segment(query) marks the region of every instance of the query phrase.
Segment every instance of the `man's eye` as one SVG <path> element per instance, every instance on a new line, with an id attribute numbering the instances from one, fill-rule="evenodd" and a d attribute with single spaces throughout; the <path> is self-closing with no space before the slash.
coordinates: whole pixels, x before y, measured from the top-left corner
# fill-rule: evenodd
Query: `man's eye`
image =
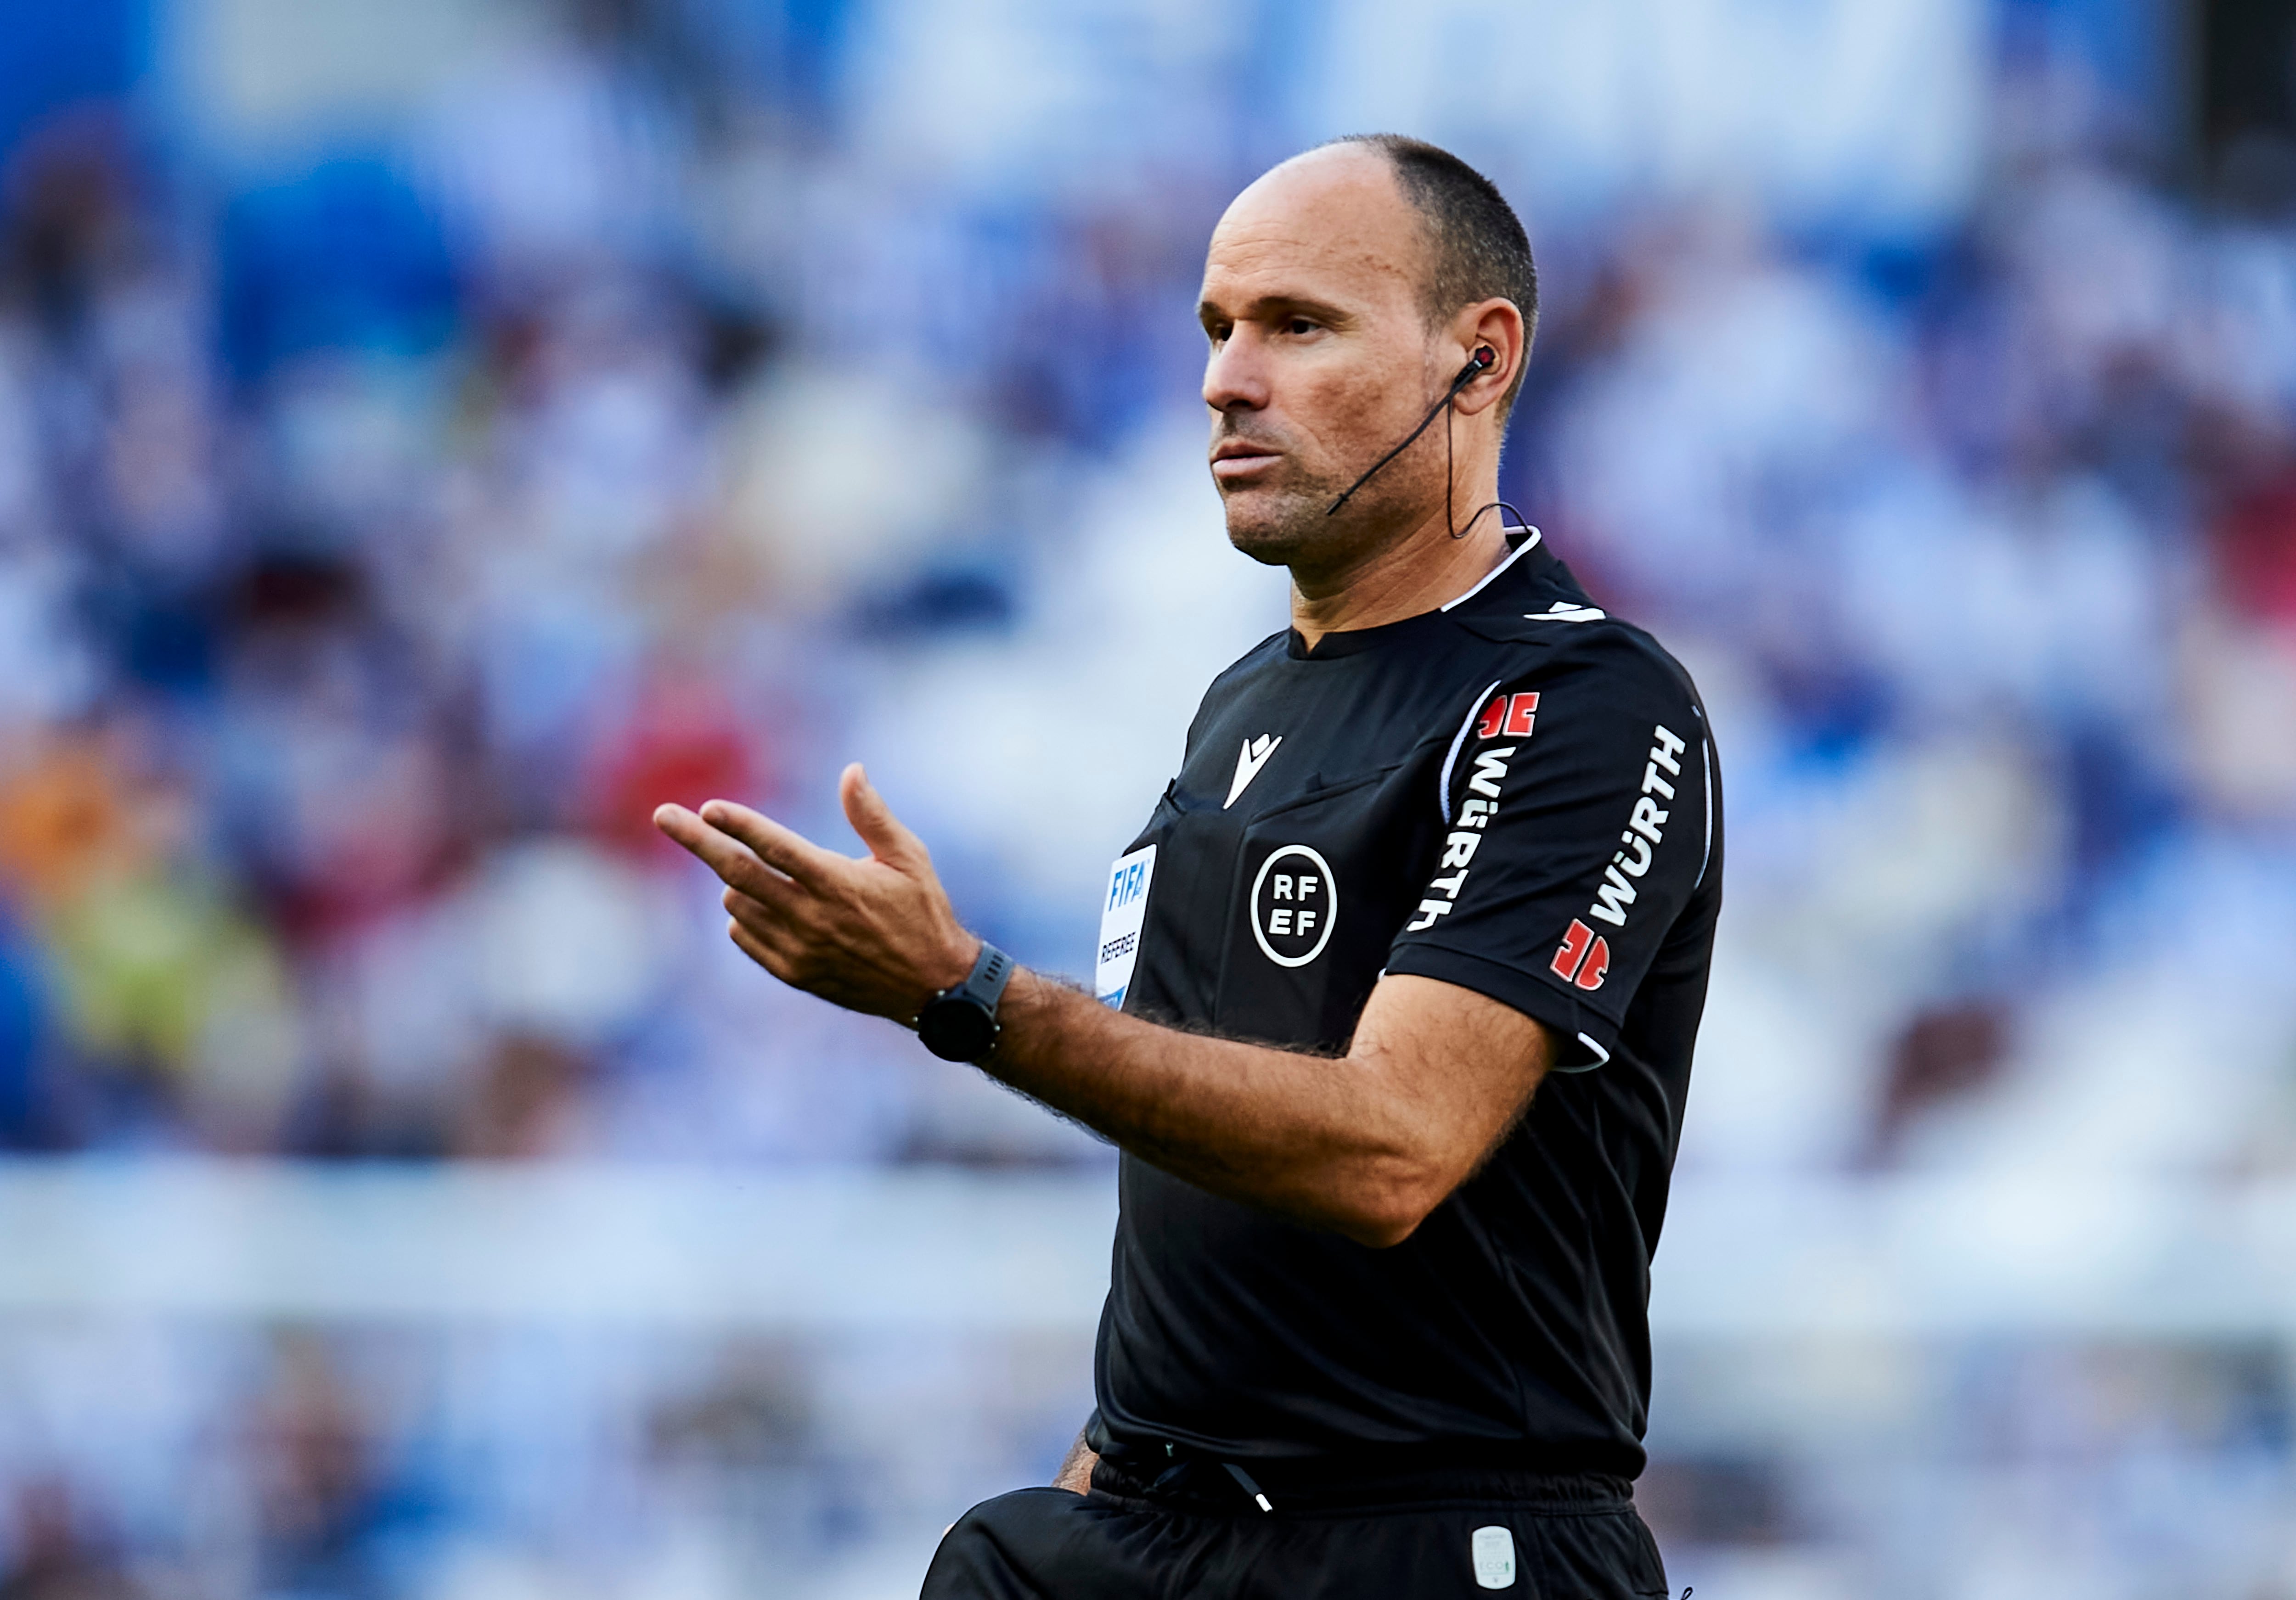
<path id="1" fill-rule="evenodd" d="M 1287 323 L 1287 332 L 1296 336 L 1303 336 L 1317 330 L 1320 325 L 1311 320 L 1304 317 L 1294 317 Z"/>

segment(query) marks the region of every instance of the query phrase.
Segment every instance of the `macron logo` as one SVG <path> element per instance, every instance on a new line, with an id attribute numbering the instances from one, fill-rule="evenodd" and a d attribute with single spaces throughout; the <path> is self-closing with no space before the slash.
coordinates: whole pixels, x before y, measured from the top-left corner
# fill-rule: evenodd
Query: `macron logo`
<path id="1" fill-rule="evenodd" d="M 1607 613 L 1599 608 L 1589 606 L 1578 606 L 1564 601 L 1556 601 L 1546 613 L 1524 613 L 1526 619 L 1531 620 L 1582 623 L 1605 619 Z"/>
<path id="2" fill-rule="evenodd" d="M 1247 740 L 1242 745 L 1231 788 L 1222 809 L 1231 808 L 1254 779 L 1282 741 L 1282 736 L 1262 734 L 1255 740 Z"/>

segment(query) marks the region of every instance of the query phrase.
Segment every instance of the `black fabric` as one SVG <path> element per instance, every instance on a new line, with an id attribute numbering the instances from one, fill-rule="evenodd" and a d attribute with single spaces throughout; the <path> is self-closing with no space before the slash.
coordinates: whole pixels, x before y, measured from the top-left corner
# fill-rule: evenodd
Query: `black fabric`
<path id="1" fill-rule="evenodd" d="M 1284 1506 L 1265 1514 L 1219 1473 L 1206 1471 L 1227 1489 L 1179 1496 L 1150 1490 L 1103 1465 L 1087 1497 L 1053 1488 L 1021 1490 L 977 1506 L 945 1536 L 922 1586 L 922 1600 L 1390 1600 L 1394 1596 L 1518 1595 L 1528 1600 L 1652 1600 L 1667 1592 L 1658 1550 L 1619 1480 L 1590 1479 L 1463 1483 L 1450 1495 L 1415 1494 L 1388 1505 L 1320 1509 Z M 1505 1529 L 1513 1580 L 1499 1588 L 1477 1583 L 1472 1551 L 1476 1530 Z"/>
<path id="2" fill-rule="evenodd" d="M 1378 1251 L 1213 1195 L 1127 1154 L 1111 1289 L 1098 1338 L 1091 1443 L 1114 1464 L 1161 1459 L 1169 1444 L 1247 1465 L 1258 1479 L 1285 1460 L 1431 1453 L 1546 1470 L 1638 1473 L 1650 1378 L 1645 1302 L 1687 1086 L 1719 899 L 1723 832 L 1705 716 L 1688 677 L 1645 633 L 1603 614 L 1537 537 L 1519 535 L 1515 555 L 1480 590 L 1444 611 L 1322 641 L 1309 652 L 1289 630 L 1265 642 L 1214 682 L 1191 729 L 1184 767 L 1129 851 L 1156 850 L 1125 1011 L 1168 1023 L 1317 1052 L 1341 1053 L 1382 973 L 1425 975 L 1480 992 L 1537 1018 L 1555 1036 L 1560 1065 L 1494 1158 L 1398 1247 Z"/>

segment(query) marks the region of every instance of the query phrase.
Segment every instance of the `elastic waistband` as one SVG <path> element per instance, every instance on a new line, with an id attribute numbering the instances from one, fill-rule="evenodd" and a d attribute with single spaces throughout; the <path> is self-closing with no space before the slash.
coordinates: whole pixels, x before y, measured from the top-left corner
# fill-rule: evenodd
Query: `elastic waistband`
<path id="1" fill-rule="evenodd" d="M 1241 1480 L 1231 1465 L 1208 1455 L 1177 1449 L 1165 1465 L 1101 1458 L 1094 1469 L 1093 1489 L 1114 1497 L 1205 1514 L 1260 1515 L 1254 1494 L 1264 1494 L 1275 1512 L 1367 1512 L 1446 1502 L 1504 1502 L 1534 1514 L 1591 1514 L 1631 1507 L 1632 1482 L 1622 1475 L 1579 1471 L 1546 1471 L 1500 1464 L 1453 1465 L 1372 1457 L 1320 1457 L 1251 1461 Z"/>

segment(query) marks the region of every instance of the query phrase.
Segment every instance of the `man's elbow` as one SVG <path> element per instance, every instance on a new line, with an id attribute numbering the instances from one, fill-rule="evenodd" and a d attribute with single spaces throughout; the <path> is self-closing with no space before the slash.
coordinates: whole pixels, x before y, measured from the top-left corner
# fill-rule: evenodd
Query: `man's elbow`
<path id="1" fill-rule="evenodd" d="M 1332 1221 L 1336 1232 L 1365 1247 L 1379 1250 L 1391 1249 L 1410 1238 L 1456 1187 L 1456 1179 L 1448 1175 L 1423 1170 L 1415 1173 L 1384 1175 L 1381 1179 L 1358 1186 Z"/>

